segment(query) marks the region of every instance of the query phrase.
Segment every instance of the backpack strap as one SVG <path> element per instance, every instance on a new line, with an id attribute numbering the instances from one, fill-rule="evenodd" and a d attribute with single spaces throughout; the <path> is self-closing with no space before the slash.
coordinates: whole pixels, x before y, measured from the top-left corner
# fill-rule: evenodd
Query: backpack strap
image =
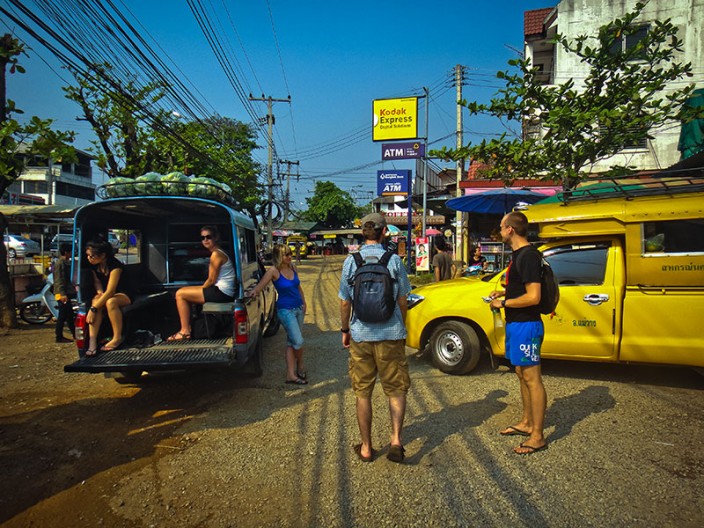
<path id="1" fill-rule="evenodd" d="M 364 261 L 360 253 L 356 252 L 352 254 L 354 260 L 357 266 L 357 268 L 361 267 L 364 263 Z"/>
<path id="2" fill-rule="evenodd" d="M 387 250 L 382 256 L 379 260 L 379 263 L 385 266 L 386 267 L 394 253 L 390 250 Z"/>

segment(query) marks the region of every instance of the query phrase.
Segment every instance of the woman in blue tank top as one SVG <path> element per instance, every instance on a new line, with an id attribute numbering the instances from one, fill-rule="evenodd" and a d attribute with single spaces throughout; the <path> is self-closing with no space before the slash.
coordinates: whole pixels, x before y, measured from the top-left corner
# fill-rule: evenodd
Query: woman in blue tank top
<path id="1" fill-rule="evenodd" d="M 272 280 L 278 294 L 276 306 L 279 320 L 284 327 L 287 335 L 287 343 L 286 356 L 287 372 L 286 383 L 290 384 L 303 385 L 308 384 L 307 375 L 303 367 L 303 342 L 302 329 L 306 306 L 304 295 L 296 268 L 292 264 L 292 250 L 286 245 L 276 244 L 273 248 L 272 258 L 273 266 L 269 268 L 257 286 L 250 291 L 248 295 L 254 298 Z"/>

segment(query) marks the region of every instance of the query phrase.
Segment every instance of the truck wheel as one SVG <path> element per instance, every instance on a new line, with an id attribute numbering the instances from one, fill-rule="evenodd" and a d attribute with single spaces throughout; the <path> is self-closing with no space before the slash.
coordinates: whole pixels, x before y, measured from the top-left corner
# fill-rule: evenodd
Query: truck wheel
<path id="1" fill-rule="evenodd" d="M 251 367 L 251 372 L 254 377 L 260 377 L 263 375 L 264 363 L 263 335 L 260 333 L 257 340 L 257 344 L 253 353 L 249 360 Z"/>
<path id="2" fill-rule="evenodd" d="M 52 314 L 44 304 L 44 303 L 38 301 L 23 305 L 20 309 L 20 315 L 21 319 L 30 324 L 43 324 L 51 320 Z"/>
<path id="3" fill-rule="evenodd" d="M 440 370 L 445 373 L 457 375 L 468 373 L 476 367 L 480 357 L 481 347 L 479 339 L 473 328 L 468 324 L 457 321 L 448 321 L 440 324 L 433 332 L 430 339 L 431 353 L 434 365 Z"/>
<path id="4" fill-rule="evenodd" d="M 270 337 L 275 335 L 278 331 L 280 327 L 280 323 L 277 312 L 275 310 L 273 318 L 270 322 L 269 326 L 268 326 L 266 331 L 263 335 L 266 337 Z"/>

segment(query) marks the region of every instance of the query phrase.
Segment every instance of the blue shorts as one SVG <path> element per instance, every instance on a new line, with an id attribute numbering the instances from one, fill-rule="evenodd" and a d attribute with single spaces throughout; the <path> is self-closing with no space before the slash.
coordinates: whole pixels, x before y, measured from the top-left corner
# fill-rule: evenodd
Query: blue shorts
<path id="1" fill-rule="evenodd" d="M 303 347 L 304 341 L 302 334 L 302 329 L 304 318 L 303 310 L 300 306 L 299 308 L 289 309 L 278 309 L 277 311 L 279 320 L 286 331 L 287 337 L 287 345 L 292 347 L 295 350 L 299 350 Z"/>
<path id="2" fill-rule="evenodd" d="M 542 321 L 532 321 L 528 322 L 514 322 L 506 324 L 505 343 L 505 356 L 513 366 L 531 366 L 540 364 L 540 353 L 544 335 L 544 327 Z"/>

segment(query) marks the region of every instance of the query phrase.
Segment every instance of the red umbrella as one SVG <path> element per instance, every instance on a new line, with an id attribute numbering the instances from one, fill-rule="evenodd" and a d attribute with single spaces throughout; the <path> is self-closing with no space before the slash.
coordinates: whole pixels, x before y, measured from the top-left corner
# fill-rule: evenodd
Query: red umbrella
<path id="1" fill-rule="evenodd" d="M 432 236 L 441 235 L 442 233 L 441 231 L 434 228 L 430 228 L 426 229 L 426 236 Z"/>

